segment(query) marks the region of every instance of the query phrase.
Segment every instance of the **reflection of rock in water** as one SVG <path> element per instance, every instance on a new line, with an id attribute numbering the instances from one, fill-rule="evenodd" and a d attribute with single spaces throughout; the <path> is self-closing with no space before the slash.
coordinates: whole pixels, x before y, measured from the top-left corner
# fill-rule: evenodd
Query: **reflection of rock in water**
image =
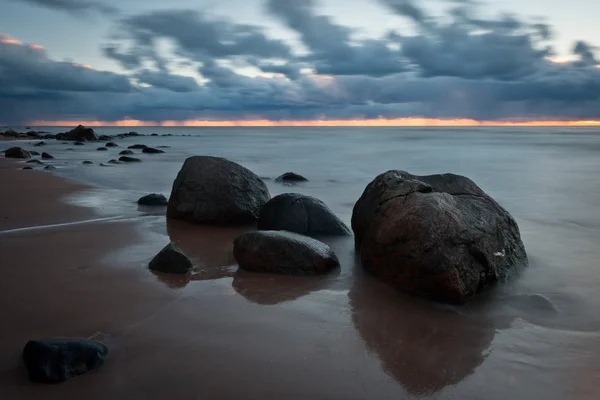
<path id="1" fill-rule="evenodd" d="M 313 292 L 327 288 L 335 279 L 339 272 L 324 276 L 290 276 L 250 272 L 239 270 L 233 275 L 232 286 L 236 292 L 252 302 L 263 305 L 273 305 L 288 301 L 294 300 L 307 295 Z"/>
<path id="2" fill-rule="evenodd" d="M 473 374 L 476 368 L 484 362 L 486 350 L 494 338 L 495 330 L 491 323 L 478 317 L 462 315 L 450 309 L 443 309 L 436 304 L 403 295 L 368 276 L 358 274 L 349 293 L 350 302 L 353 310 L 353 323 L 369 349 L 373 351 L 380 360 L 385 371 L 400 383 L 410 393 L 416 395 L 429 395 L 441 390 L 447 386 L 456 384 Z"/>

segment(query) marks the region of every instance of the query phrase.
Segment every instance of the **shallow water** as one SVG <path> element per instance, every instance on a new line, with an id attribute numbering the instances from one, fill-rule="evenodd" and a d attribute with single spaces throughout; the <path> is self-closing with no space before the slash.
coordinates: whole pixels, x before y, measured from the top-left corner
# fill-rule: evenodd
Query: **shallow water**
<path id="1" fill-rule="evenodd" d="M 105 217 L 146 215 L 149 209 L 140 209 L 134 202 L 149 191 L 169 194 L 171 185 L 185 158 L 192 155 L 223 156 L 239 163 L 265 178 L 272 195 L 294 191 L 321 198 L 349 225 L 353 206 L 367 184 L 378 174 L 393 168 L 419 174 L 452 172 L 470 177 L 514 215 L 519 225 L 531 264 L 516 280 L 493 288 L 462 307 L 449 307 L 401 295 L 363 273 L 355 260 L 352 239 L 325 239 L 337 252 L 343 267 L 338 272 L 323 278 L 264 277 L 237 271 L 231 252 L 231 240 L 242 230 L 196 227 L 156 217 L 145 223 L 144 231 L 166 241 L 168 236 L 179 243 L 192 259 L 197 270 L 190 280 L 160 277 L 160 281 L 193 301 L 208 291 L 218 296 L 233 296 L 253 305 L 252 312 L 272 329 L 278 319 L 292 328 L 280 332 L 299 346 L 295 351 L 283 339 L 262 352 L 285 370 L 293 366 L 319 364 L 314 368 L 339 380 L 360 378 L 364 393 L 355 392 L 357 398 L 404 398 L 409 397 L 479 399 L 600 399 L 600 209 L 600 130 L 577 128 L 266 128 L 139 128 L 138 133 L 173 133 L 173 137 L 143 137 L 114 140 L 121 146 L 102 153 L 95 150 L 104 143 L 76 146 L 48 140 L 44 147 L 23 147 L 53 153 L 58 173 L 99 187 L 69 199 L 74 203 L 93 206 Z M 97 164 L 117 157 L 118 152 L 135 142 L 153 146 L 167 145 L 166 154 L 148 155 L 137 152 L 143 163 L 102 167 Z M 558 312 L 550 312 L 534 300 L 507 301 L 509 295 L 541 294 L 553 302 Z M 310 181 L 292 186 L 280 185 L 273 180 L 288 170 L 304 175 Z M 153 255 L 146 247 L 127 252 L 127 257 L 143 261 Z M 262 327 L 242 319 L 239 326 L 256 334 Z M 123 133 L 122 128 L 99 128 L 99 134 Z M 80 165 L 83 160 L 93 161 L 95 165 Z M 52 133 L 65 129 L 45 128 Z M 176 312 L 187 315 L 184 306 Z"/>

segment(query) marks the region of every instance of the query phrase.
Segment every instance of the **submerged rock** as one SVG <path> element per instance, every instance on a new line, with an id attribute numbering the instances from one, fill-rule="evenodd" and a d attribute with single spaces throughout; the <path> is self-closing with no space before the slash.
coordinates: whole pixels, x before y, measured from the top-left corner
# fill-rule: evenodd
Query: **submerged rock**
<path id="1" fill-rule="evenodd" d="M 126 162 L 140 162 L 143 160 L 136 158 L 127 156 L 123 156 L 119 158 L 119 161 Z"/>
<path id="2" fill-rule="evenodd" d="M 147 148 L 147 146 L 142 144 L 136 144 L 134 145 L 128 146 L 128 149 L 143 149 Z"/>
<path id="3" fill-rule="evenodd" d="M 138 204 L 148 206 L 167 206 L 168 204 L 168 200 L 164 195 L 160 194 L 152 193 L 154 194 L 150 194 L 143 197 L 138 200 Z"/>
<path id="4" fill-rule="evenodd" d="M 55 167 L 51 165 L 48 165 L 43 169 L 48 170 L 56 170 L 56 168 Z"/>
<path id="5" fill-rule="evenodd" d="M 101 147 L 96 149 L 98 150 L 96 151 L 107 151 L 109 150 L 105 147 Z"/>
<path id="6" fill-rule="evenodd" d="M 114 159 L 112 159 L 107 162 L 110 164 L 121 164 L 123 163 L 119 161 Z"/>
<path id="7" fill-rule="evenodd" d="M 241 269 L 256 272 L 266 272 L 293 275 L 313 275 L 326 273 L 339 266 L 339 262 L 336 255 L 329 246 L 314 239 L 292 233 L 279 231 L 262 231 L 243 234 L 234 240 L 234 256 Z"/>
<path id="8" fill-rule="evenodd" d="M 187 158 L 174 183 L 167 210 L 167 217 L 186 220 L 194 223 L 223 225 L 252 223 L 257 220 L 261 209 L 270 197 L 269 191 L 263 181 L 249 170 L 240 165 L 223 158 L 204 156 L 197 156 Z"/>
<path id="9" fill-rule="evenodd" d="M 85 143 L 80 141 L 75 141 L 77 142 L 72 143 L 77 146 L 81 146 L 85 145 Z"/>
<path id="10" fill-rule="evenodd" d="M 351 231 L 333 212 L 325 203 L 313 197 L 295 193 L 288 193 L 274 197 L 262 208 L 258 222 L 258 230 L 281 230 L 288 231 L 310 236 L 325 235 L 351 235 Z"/>
<path id="11" fill-rule="evenodd" d="M 112 137 L 108 135 L 101 135 L 99 138 L 100 141 L 108 141 L 112 140 Z"/>
<path id="12" fill-rule="evenodd" d="M 147 147 L 142 150 L 143 153 L 152 154 L 166 153 L 163 150 Z"/>
<path id="13" fill-rule="evenodd" d="M 40 154 L 39 152 L 35 151 L 29 151 L 30 155 L 35 156 L 39 156 Z"/>
<path id="14" fill-rule="evenodd" d="M 44 159 L 54 159 L 54 157 L 48 153 L 44 152 L 43 152 L 41 156 L 43 160 Z"/>
<path id="15" fill-rule="evenodd" d="M 175 243 L 172 242 L 160 251 L 149 264 L 149 268 L 154 271 L 175 274 L 187 274 L 193 267 L 192 263 L 182 251 Z"/>
<path id="16" fill-rule="evenodd" d="M 34 164 L 43 165 L 44 163 L 42 161 L 35 159 L 33 159 L 28 161 L 25 163 Z"/>
<path id="17" fill-rule="evenodd" d="M 309 180 L 298 174 L 292 172 L 288 172 L 276 178 L 276 182 L 302 182 L 307 181 Z"/>
<path id="18" fill-rule="evenodd" d="M 45 339 L 28 341 L 23 351 L 23 358 L 31 381 L 43 383 L 57 383 L 62 382 L 102 366 L 109 351 L 106 345 L 97 341 L 66 339 Z"/>
<path id="19" fill-rule="evenodd" d="M 24 149 L 20 147 L 15 147 L 5 150 L 5 158 L 27 159 L 31 157 L 30 153 Z"/>
<path id="20" fill-rule="evenodd" d="M 90 161 L 83 161 L 82 164 L 87 165 L 91 165 L 94 163 Z"/>
<path id="21" fill-rule="evenodd" d="M 39 142 L 33 145 L 36 147 L 38 147 L 46 145 L 47 144 L 43 141 Z"/>
<path id="22" fill-rule="evenodd" d="M 104 145 L 107 147 L 118 147 L 118 144 L 117 144 L 113 142 L 109 142 Z"/>
<path id="23" fill-rule="evenodd" d="M 119 155 L 131 155 L 136 154 L 133 151 L 129 150 L 124 150 L 120 152 Z"/>
<path id="24" fill-rule="evenodd" d="M 355 243 L 364 267 L 381 279 L 406 292 L 446 302 L 463 303 L 484 287 L 506 278 L 528 262 L 517 224 L 509 213 L 468 178 L 452 174 L 423 176 L 415 176 L 403 171 L 387 171 L 369 184 L 353 209 L 352 225 L 355 235 Z"/>

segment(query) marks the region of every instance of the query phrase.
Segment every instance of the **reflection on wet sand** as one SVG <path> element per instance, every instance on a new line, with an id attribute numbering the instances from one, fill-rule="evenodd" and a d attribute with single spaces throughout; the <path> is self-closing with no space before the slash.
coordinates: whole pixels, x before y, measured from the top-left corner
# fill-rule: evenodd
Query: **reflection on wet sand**
<path id="1" fill-rule="evenodd" d="M 457 384 L 475 372 L 476 368 L 484 362 L 487 350 L 495 336 L 495 329 L 492 323 L 481 316 L 464 315 L 450 308 L 445 308 L 430 302 L 403 295 L 357 270 L 356 275 L 348 295 L 352 309 L 352 319 L 355 327 L 368 348 L 380 359 L 383 369 L 406 389 L 411 394 L 420 396 L 433 394 L 448 386 Z"/>

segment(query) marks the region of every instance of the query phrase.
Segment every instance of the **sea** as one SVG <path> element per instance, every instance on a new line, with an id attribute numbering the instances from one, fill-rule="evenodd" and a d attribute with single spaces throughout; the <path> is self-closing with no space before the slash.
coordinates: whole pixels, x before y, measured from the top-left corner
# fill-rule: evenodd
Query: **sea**
<path id="1" fill-rule="evenodd" d="M 55 173 L 94 187 L 67 199 L 74 204 L 92 207 L 103 217 L 133 218 L 149 214 L 147 209 L 137 207 L 136 200 L 147 193 L 170 194 L 172 184 L 186 157 L 198 155 L 219 156 L 237 162 L 264 179 L 272 195 L 294 191 L 320 198 L 349 226 L 353 207 L 369 182 L 383 172 L 397 168 L 418 175 L 456 173 L 472 179 L 516 218 L 529 258 L 529 265 L 518 277 L 494 287 L 463 306 L 435 304 L 398 293 L 379 284 L 361 270 L 353 250 L 352 238 L 330 241 L 342 262 L 341 272 L 305 290 L 273 289 L 277 296 L 269 299 L 267 287 L 254 297 L 246 290 L 238 291 L 249 302 L 265 307 L 288 307 L 318 318 L 324 336 L 312 333 L 323 352 L 331 352 L 351 370 L 365 368 L 370 371 L 362 383 L 365 393 L 379 394 L 377 387 L 389 387 L 379 398 L 478 399 L 600 399 L 600 128 L 528 127 L 428 127 L 326 128 L 304 127 L 238 128 L 95 127 L 96 133 L 111 135 L 133 131 L 150 136 L 115 139 L 119 147 L 100 152 L 102 142 L 76 146 L 71 142 L 47 140 L 45 147 L 32 147 L 36 140 L 20 144 L 28 149 L 48 152 L 57 158 L 46 163 L 56 166 Z M 134 150 L 141 163 L 99 166 L 119 157 L 118 152 L 138 142 L 152 147 L 167 146 L 164 154 L 144 154 Z M 274 181 L 286 171 L 304 175 L 309 181 L 290 186 Z M 338 345 L 332 331 L 341 339 L 356 338 L 351 347 Z M 51 133 L 65 132 L 69 128 L 35 127 Z M 555 307 L 555 313 L 538 301 L 542 296 Z M 216 274 L 214 280 L 230 279 Z M 343 355 L 354 352 L 360 356 Z"/>

